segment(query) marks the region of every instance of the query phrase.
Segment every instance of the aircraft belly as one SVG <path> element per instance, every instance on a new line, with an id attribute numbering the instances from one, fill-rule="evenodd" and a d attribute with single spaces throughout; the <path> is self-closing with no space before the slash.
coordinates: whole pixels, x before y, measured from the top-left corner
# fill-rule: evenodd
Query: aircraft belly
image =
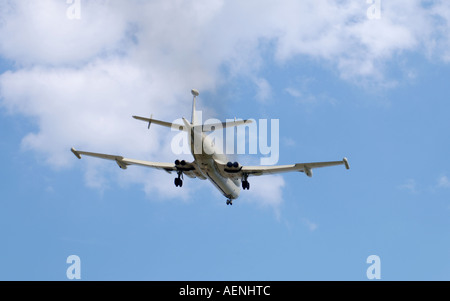
<path id="1" fill-rule="evenodd" d="M 221 176 L 214 173 L 208 173 L 208 177 L 209 179 L 219 191 L 221 191 L 224 196 L 231 199 L 236 199 L 239 197 L 240 191 L 239 187 L 238 187 L 229 179 L 224 178 Z"/>
<path id="2" fill-rule="evenodd" d="M 222 176 L 219 171 L 216 167 L 215 163 L 212 157 L 208 157 L 204 156 L 196 156 L 196 160 L 199 166 L 202 171 L 208 178 L 215 187 L 226 197 L 232 199 L 237 199 L 240 194 L 240 187 L 236 185 L 232 179 Z"/>

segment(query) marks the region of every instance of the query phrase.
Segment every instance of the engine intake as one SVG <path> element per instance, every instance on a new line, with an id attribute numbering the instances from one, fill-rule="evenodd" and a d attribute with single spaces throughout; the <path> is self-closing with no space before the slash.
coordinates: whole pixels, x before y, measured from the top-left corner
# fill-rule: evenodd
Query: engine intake
<path id="1" fill-rule="evenodd" d="M 229 162 L 225 165 L 229 168 L 233 168 L 236 169 L 240 167 L 241 165 L 237 162 L 232 163 L 234 162 Z"/>
<path id="2" fill-rule="evenodd" d="M 184 166 L 188 163 L 184 160 L 181 160 L 180 162 L 180 160 L 176 160 L 175 163 L 176 166 Z"/>

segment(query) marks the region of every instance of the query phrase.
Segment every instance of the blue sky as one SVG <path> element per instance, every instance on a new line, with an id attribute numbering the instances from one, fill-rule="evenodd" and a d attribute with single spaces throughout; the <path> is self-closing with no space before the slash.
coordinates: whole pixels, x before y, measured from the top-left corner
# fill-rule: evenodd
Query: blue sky
<path id="1" fill-rule="evenodd" d="M 448 99 L 450 6 L 443 1 L 381 1 L 381 19 L 369 20 L 366 1 L 288 1 L 276 5 L 268 1 L 200 1 L 189 3 L 160 1 L 96 2 L 81 1 L 81 20 L 68 20 L 65 0 L 41 1 L 4 1 L 0 6 L 0 111 L 2 172 L 0 207 L 0 280 L 66 280 L 67 256 L 75 254 L 81 258 L 81 280 L 366 280 L 367 256 L 380 256 L 382 280 L 450 280 L 450 184 Z M 147 160 L 171 162 L 177 158 L 170 150 L 171 131 L 153 126 L 149 132 L 144 124 L 132 119 L 131 115 L 149 115 L 169 121 L 190 116 L 191 88 L 200 89 L 199 107 L 208 117 L 270 119 L 280 119 L 280 164 L 349 159 L 351 170 L 338 167 L 316 170 L 312 179 L 296 173 L 250 179 L 252 186 L 231 207 L 225 205 L 225 199 L 207 182 L 187 178 L 182 189 L 173 186 L 173 175 L 137 167 L 122 171 L 113 163 L 87 158 L 76 160 L 69 147 Z M 257 163 L 260 156 L 241 156 L 240 162 Z"/>

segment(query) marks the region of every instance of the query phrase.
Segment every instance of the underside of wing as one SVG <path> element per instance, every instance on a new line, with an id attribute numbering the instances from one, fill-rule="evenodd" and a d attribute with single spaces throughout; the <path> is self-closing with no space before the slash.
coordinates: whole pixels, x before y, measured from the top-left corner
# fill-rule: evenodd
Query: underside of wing
<path id="1" fill-rule="evenodd" d="M 189 162 L 176 160 L 175 163 L 152 162 L 148 161 L 125 158 L 122 156 L 97 153 L 81 151 L 75 150 L 73 147 L 71 150 L 77 158 L 81 159 L 81 155 L 99 158 L 108 160 L 115 161 L 121 169 L 127 169 L 127 167 L 131 165 L 135 165 L 147 167 L 166 171 L 167 173 L 177 172 L 181 178 L 181 173 L 191 178 L 198 178 L 203 180 L 207 179 L 203 174 L 198 168 L 196 162 Z"/>
<path id="2" fill-rule="evenodd" d="M 304 172 L 307 176 L 312 177 L 312 169 L 331 166 L 344 165 L 348 170 L 349 168 L 348 160 L 345 158 L 341 161 L 316 162 L 306 163 L 301 163 L 289 165 L 265 166 L 241 166 L 235 169 L 228 169 L 225 165 L 223 170 L 227 173 L 245 177 L 250 176 L 257 176 L 275 174 L 285 173 L 290 172 Z"/>
<path id="3" fill-rule="evenodd" d="M 81 151 L 78 151 L 73 148 L 71 150 L 77 158 L 81 159 L 81 155 L 99 158 L 114 161 L 117 163 L 120 168 L 125 169 L 130 165 L 138 165 L 158 169 L 164 170 L 168 172 L 176 171 L 177 167 L 172 163 L 168 163 L 154 162 L 125 158 L 122 156 L 97 153 Z"/>

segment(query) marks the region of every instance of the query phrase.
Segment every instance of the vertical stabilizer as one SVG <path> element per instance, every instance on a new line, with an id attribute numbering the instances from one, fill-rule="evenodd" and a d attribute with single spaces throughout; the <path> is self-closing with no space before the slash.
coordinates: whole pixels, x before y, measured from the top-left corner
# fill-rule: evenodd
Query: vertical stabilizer
<path id="1" fill-rule="evenodd" d="M 198 90 L 194 89 L 192 89 L 191 92 L 194 98 L 193 99 L 192 115 L 191 124 L 193 125 L 197 125 L 196 107 L 196 97 L 200 95 L 199 94 Z"/>

